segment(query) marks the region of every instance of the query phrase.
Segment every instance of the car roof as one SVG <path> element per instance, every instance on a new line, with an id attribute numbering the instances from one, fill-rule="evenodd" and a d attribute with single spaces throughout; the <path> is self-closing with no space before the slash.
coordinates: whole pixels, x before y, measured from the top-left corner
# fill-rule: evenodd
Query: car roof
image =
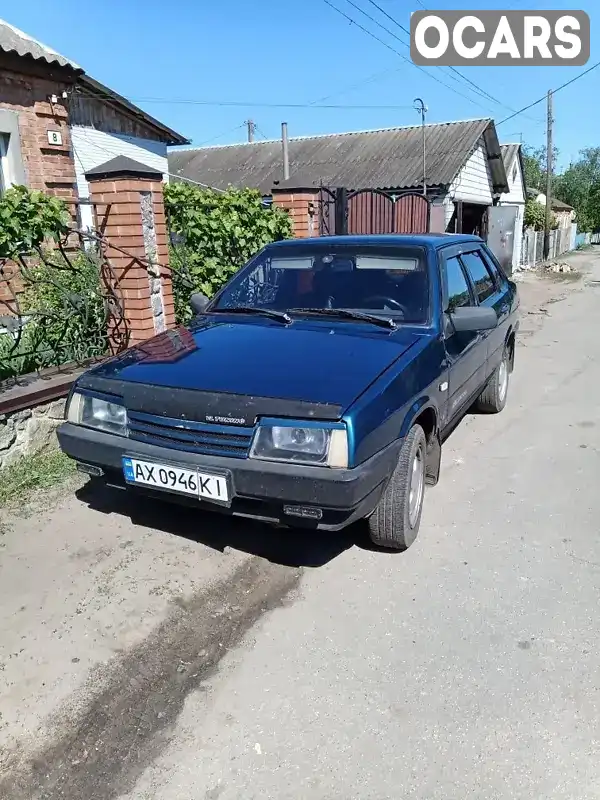
<path id="1" fill-rule="evenodd" d="M 428 233 L 426 234 L 399 234 L 377 235 L 348 235 L 324 236 L 308 238 L 290 239 L 272 243 L 267 247 L 298 247 L 302 248 L 318 245 L 322 247 L 328 245 L 337 246 L 341 245 L 350 246 L 424 246 L 437 249 L 450 245 L 471 242 L 482 242 L 481 238 L 473 235 L 438 233 Z"/>

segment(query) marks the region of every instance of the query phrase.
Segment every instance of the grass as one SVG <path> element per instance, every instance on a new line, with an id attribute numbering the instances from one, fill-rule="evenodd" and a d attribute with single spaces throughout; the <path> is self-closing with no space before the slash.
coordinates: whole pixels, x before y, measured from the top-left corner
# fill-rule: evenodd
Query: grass
<path id="1" fill-rule="evenodd" d="M 53 450 L 30 456 L 26 456 L 0 472 L 0 507 L 26 503 L 33 499 L 37 492 L 50 489 L 64 482 L 76 472 L 74 462 L 66 457 L 61 451 Z"/>

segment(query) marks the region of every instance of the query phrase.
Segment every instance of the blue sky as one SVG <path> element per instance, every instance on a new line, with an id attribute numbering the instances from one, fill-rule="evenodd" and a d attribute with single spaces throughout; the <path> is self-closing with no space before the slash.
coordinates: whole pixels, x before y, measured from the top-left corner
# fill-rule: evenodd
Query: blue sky
<path id="1" fill-rule="evenodd" d="M 420 121 L 412 106 L 414 97 L 421 96 L 429 107 L 428 122 L 491 116 L 498 121 L 511 113 L 506 107 L 521 108 L 582 71 L 584 67 L 465 67 L 461 71 L 505 106 L 488 101 L 434 69 L 428 71 L 473 100 L 467 100 L 416 69 L 335 12 L 321 0 L 170 0 L 105 0 L 100 4 L 83 4 L 78 0 L 23 0 L 1 10 L 7 20 L 80 64 L 88 73 L 139 104 L 144 109 L 199 144 L 244 141 L 243 121 L 251 117 L 258 126 L 257 138 L 279 136 L 281 120 L 288 121 L 291 136 L 412 124 Z M 600 145 L 600 67 L 555 97 L 555 139 L 560 152 L 559 164 L 567 164 L 582 147 Z M 499 127 L 500 140 L 542 145 L 545 135 L 545 107 L 541 105 Z M 569 0 L 460 1 L 423 0 L 427 8 L 573 8 Z M 262 108 L 260 104 L 311 103 L 327 96 L 332 104 L 398 106 L 393 109 Z M 336 5 L 408 57 L 408 49 L 363 16 L 345 0 L 332 0 Z M 411 11 L 421 8 L 417 0 L 378 0 L 380 6 L 408 28 Z M 597 36 L 600 2 L 585 0 L 576 6 L 589 12 L 592 24 L 592 54 L 589 64 L 600 59 L 600 43 Z M 150 98 L 249 103 L 240 107 L 150 101 Z M 353 0 L 403 39 L 408 38 L 365 0 Z"/>

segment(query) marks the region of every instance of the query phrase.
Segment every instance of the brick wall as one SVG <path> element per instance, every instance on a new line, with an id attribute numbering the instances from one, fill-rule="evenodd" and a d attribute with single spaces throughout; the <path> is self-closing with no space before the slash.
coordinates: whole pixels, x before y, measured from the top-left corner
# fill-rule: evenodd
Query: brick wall
<path id="1" fill-rule="evenodd" d="M 287 210 L 293 222 L 295 238 L 303 238 L 320 235 L 319 224 L 318 192 L 308 190 L 290 192 L 273 191 L 273 203 Z"/>
<path id="2" fill-rule="evenodd" d="M 19 116 L 20 144 L 28 187 L 64 198 L 68 201 L 77 198 L 74 165 L 68 123 L 68 112 L 60 93 L 70 85 L 55 79 L 15 73 L 0 67 L 0 108 L 6 108 L 17 112 Z M 61 132 L 63 143 L 59 146 L 48 144 L 48 130 Z M 52 105 L 47 99 L 54 94 L 58 96 L 58 103 Z"/>
<path id="3" fill-rule="evenodd" d="M 60 197 L 70 204 L 77 198 L 76 182 L 68 122 L 68 112 L 61 94 L 70 84 L 54 78 L 23 74 L 6 69 L 0 63 L 0 108 L 8 109 L 18 114 L 20 146 L 27 186 Z M 6 265 L 4 278 L 11 277 L 11 286 L 4 280 L 0 280 L 0 316 L 14 311 L 13 294 L 21 291 L 22 287 L 17 268 Z M 48 144 L 48 130 L 61 132 L 62 142 L 60 146 Z M 54 94 L 58 96 L 58 103 L 52 105 L 47 98 Z M 71 204 L 71 211 L 75 217 L 75 206 Z"/>

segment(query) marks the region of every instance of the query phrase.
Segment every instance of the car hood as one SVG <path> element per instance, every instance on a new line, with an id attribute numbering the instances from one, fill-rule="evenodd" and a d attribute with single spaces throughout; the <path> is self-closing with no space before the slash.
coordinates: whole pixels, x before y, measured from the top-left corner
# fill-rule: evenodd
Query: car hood
<path id="1" fill-rule="evenodd" d="M 187 328 L 182 326 L 159 335 L 96 367 L 90 374 L 100 378 L 162 387 L 285 399 L 337 405 L 345 408 L 359 395 L 392 363 L 418 340 L 418 334 L 401 328 L 391 331 L 363 323 L 313 320 L 296 320 L 289 326 L 264 318 L 211 317 L 202 318 Z"/>

